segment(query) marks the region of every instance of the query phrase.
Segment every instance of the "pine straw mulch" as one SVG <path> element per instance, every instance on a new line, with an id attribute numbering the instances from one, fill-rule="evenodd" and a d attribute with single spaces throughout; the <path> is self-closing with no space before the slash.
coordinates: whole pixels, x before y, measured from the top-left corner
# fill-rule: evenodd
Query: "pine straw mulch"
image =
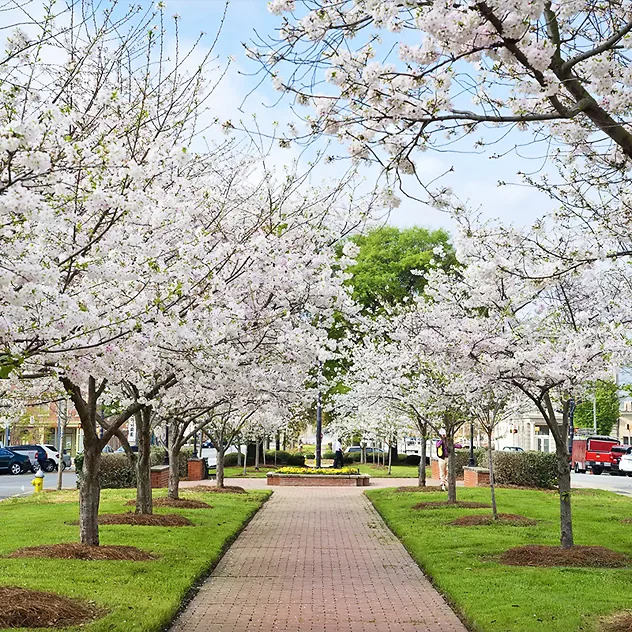
<path id="1" fill-rule="evenodd" d="M 626 612 L 617 613 L 602 619 L 600 629 L 604 632 L 632 632 L 632 611 L 624 611 Z"/>
<path id="2" fill-rule="evenodd" d="M 67 559 L 76 559 L 90 561 L 150 561 L 158 558 L 154 555 L 132 546 L 112 545 L 89 546 L 78 543 L 61 543 L 57 544 L 27 547 L 17 550 L 8 555 L 9 558 L 44 558 Z"/>
<path id="3" fill-rule="evenodd" d="M 440 486 L 406 486 L 402 487 L 395 488 L 395 493 L 419 492 L 423 493 L 428 492 L 439 492 L 443 491 Z"/>
<path id="4" fill-rule="evenodd" d="M 99 515 L 99 525 L 121 525 L 144 526 L 178 527 L 193 526 L 191 520 L 179 514 L 137 514 L 130 512 L 126 513 L 103 514 Z"/>
<path id="5" fill-rule="evenodd" d="M 156 498 L 152 500 L 153 506 L 186 509 L 211 509 L 212 505 L 202 501 L 190 499 L 182 499 Z M 135 506 L 137 501 L 133 499 L 125 503 L 128 506 Z"/>
<path id="6" fill-rule="evenodd" d="M 620 521 L 624 524 L 627 524 L 632 525 L 632 518 L 625 518 L 627 519 L 623 519 Z"/>
<path id="7" fill-rule="evenodd" d="M 9 586 L 0 586 L 0 628 L 63 628 L 88 623 L 106 613 L 89 602 L 69 598 L 52 593 Z"/>
<path id="8" fill-rule="evenodd" d="M 504 564 L 516 566 L 549 567 L 560 566 L 602 568 L 617 568 L 629 566 L 632 561 L 629 557 L 621 553 L 599 546 L 574 546 L 568 550 L 556 546 L 534 545 L 527 545 L 510 549 L 500 556 L 499 561 Z"/>
<path id="9" fill-rule="evenodd" d="M 454 526 L 490 526 L 494 525 L 513 526 L 532 526 L 537 525 L 537 521 L 533 519 L 520 515 L 512 514 L 500 513 L 495 521 L 492 515 L 484 514 L 475 514 L 463 516 L 449 523 Z"/>
<path id="10" fill-rule="evenodd" d="M 427 509 L 456 508 L 466 508 L 470 509 L 483 508 L 491 508 L 491 505 L 483 503 L 467 501 L 458 501 L 454 503 L 450 503 L 449 501 L 430 501 L 426 502 L 419 502 L 411 508 L 416 510 Z"/>
<path id="11" fill-rule="evenodd" d="M 224 493 L 243 494 L 247 493 L 245 489 L 241 487 L 237 486 L 229 486 L 221 487 L 205 485 L 198 485 L 196 486 L 183 488 L 179 491 L 183 492 L 204 493 Z"/>

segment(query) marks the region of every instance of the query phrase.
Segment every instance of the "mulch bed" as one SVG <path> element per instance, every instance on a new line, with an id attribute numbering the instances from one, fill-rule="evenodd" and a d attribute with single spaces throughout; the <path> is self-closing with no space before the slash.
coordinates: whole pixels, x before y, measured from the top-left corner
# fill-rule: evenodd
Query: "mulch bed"
<path id="1" fill-rule="evenodd" d="M 215 486 L 201 485 L 196 486 L 183 488 L 179 491 L 184 492 L 207 493 L 224 493 L 243 494 L 247 492 L 244 488 L 237 486 L 227 486 L 220 488 Z"/>
<path id="2" fill-rule="evenodd" d="M 423 493 L 426 492 L 439 492 L 443 491 L 440 486 L 422 486 L 424 487 L 416 486 L 407 486 L 401 487 L 396 488 L 395 493 L 419 492 Z"/>
<path id="3" fill-rule="evenodd" d="M 624 524 L 632 524 L 632 518 L 625 518 L 627 519 L 623 519 L 620 521 Z"/>
<path id="4" fill-rule="evenodd" d="M 502 513 L 498 515 L 498 519 L 494 520 L 492 515 L 484 514 L 476 514 L 463 516 L 449 523 L 454 526 L 490 526 L 494 525 L 515 526 L 533 526 L 537 524 L 537 521 L 520 515 Z"/>
<path id="5" fill-rule="evenodd" d="M 615 614 L 602 619 L 601 625 L 599 629 L 605 632 L 632 632 L 632 611 L 627 611 Z"/>
<path id="6" fill-rule="evenodd" d="M 52 593 L 2 585 L 0 589 L 0 628 L 62 628 L 85 624 L 106 613 L 92 604 L 76 599 L 72 599 Z"/>
<path id="7" fill-rule="evenodd" d="M 74 559 L 93 561 L 109 560 L 120 561 L 148 561 L 158 559 L 154 555 L 132 546 L 110 545 L 93 546 L 83 545 L 79 543 L 59 543 L 59 544 L 28 547 L 17 550 L 6 556 L 12 558 L 41 558 Z"/>
<path id="8" fill-rule="evenodd" d="M 479 508 L 491 508 L 491 505 L 483 503 L 466 501 L 458 501 L 455 503 L 451 503 L 447 501 L 430 501 L 426 502 L 421 502 L 411 507 L 416 510 L 426 509 L 430 509 L 453 508 L 451 507 L 472 509 Z"/>
<path id="9" fill-rule="evenodd" d="M 534 545 L 528 545 L 510 549 L 500 556 L 500 562 L 507 565 L 548 567 L 559 566 L 617 568 L 629 566 L 632 560 L 623 554 L 600 546 L 575 546 L 569 549 L 564 549 L 556 546 Z"/>
<path id="10" fill-rule="evenodd" d="M 177 527 L 191 526 L 194 524 L 187 518 L 179 514 L 137 514 L 129 512 L 127 513 L 103 514 L 99 515 L 99 525 L 119 525 L 150 526 Z"/>
<path id="11" fill-rule="evenodd" d="M 158 498 L 152 501 L 153 506 L 187 509 L 209 509 L 213 507 L 206 502 L 190 499 L 180 499 Z M 135 506 L 137 501 L 131 500 L 124 504 L 128 506 Z"/>

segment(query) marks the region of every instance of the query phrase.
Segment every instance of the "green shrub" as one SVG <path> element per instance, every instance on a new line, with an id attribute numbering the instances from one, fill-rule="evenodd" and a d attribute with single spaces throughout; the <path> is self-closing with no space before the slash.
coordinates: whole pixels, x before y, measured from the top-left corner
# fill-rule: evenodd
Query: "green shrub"
<path id="1" fill-rule="evenodd" d="M 315 453 L 311 452 L 304 452 L 303 455 L 305 459 L 314 459 L 315 457 Z"/>
<path id="2" fill-rule="evenodd" d="M 405 464 L 407 456 L 409 455 L 405 454 L 398 454 L 397 457 L 397 463 L 400 464 Z"/>
<path id="3" fill-rule="evenodd" d="M 410 465 L 419 466 L 421 459 L 420 455 L 414 454 L 408 454 L 410 455 L 398 455 L 398 459 L 399 457 L 400 456 L 404 456 L 404 462 L 406 465 Z"/>
<path id="4" fill-rule="evenodd" d="M 136 473 L 135 469 L 126 453 L 116 453 L 114 454 L 102 454 L 100 470 L 100 488 L 136 488 Z M 186 477 L 188 472 L 187 460 L 193 456 L 193 450 L 185 449 L 179 453 L 179 472 L 181 477 Z M 165 448 L 152 447 L 150 451 L 150 467 L 164 464 Z M 77 484 L 80 485 L 83 460 L 83 454 L 79 454 L 75 459 L 75 465 L 77 476 Z"/>
<path id="5" fill-rule="evenodd" d="M 555 453 L 547 453 L 535 451 L 522 452 L 506 451 L 494 451 L 494 467 L 495 483 L 502 485 L 513 485 L 527 487 L 551 489 L 557 485 L 557 458 Z M 481 460 L 481 467 L 488 467 L 487 451 Z"/>
<path id="6" fill-rule="evenodd" d="M 327 459 L 334 459 L 335 457 L 335 453 L 332 451 L 324 451 L 322 454 L 322 458 Z"/>
<path id="7" fill-rule="evenodd" d="M 224 463 L 225 467 L 237 466 L 238 462 L 238 453 L 234 452 L 233 453 L 229 453 L 225 455 L 224 459 Z M 242 466 L 243 462 L 244 454 L 240 453 L 239 461 Z"/>
<path id="8" fill-rule="evenodd" d="M 296 466 L 299 467 L 304 466 L 306 455 L 297 452 L 293 453 L 281 450 L 276 451 L 276 463 L 280 465 Z M 266 464 L 275 464 L 275 450 L 266 451 Z"/>

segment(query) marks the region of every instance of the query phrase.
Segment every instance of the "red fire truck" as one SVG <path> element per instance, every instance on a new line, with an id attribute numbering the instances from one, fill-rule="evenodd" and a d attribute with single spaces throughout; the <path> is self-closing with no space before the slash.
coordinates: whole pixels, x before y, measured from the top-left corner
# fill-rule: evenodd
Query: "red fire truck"
<path id="1" fill-rule="evenodd" d="M 572 467 L 576 473 L 583 472 L 590 470 L 596 475 L 600 475 L 606 469 L 611 469 L 611 452 L 612 446 L 619 445 L 619 441 L 611 437 L 594 435 L 586 437 L 575 437 L 573 441 L 572 450 Z"/>

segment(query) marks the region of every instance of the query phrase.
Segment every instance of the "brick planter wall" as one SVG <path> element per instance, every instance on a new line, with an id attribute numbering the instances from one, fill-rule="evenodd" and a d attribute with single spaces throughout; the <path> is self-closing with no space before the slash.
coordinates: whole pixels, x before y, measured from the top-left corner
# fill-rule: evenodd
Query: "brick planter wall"
<path id="1" fill-rule="evenodd" d="M 192 459 L 187 462 L 188 472 L 188 480 L 192 481 L 196 481 L 203 480 L 205 477 L 204 467 L 205 463 L 202 459 Z"/>
<path id="2" fill-rule="evenodd" d="M 151 481 L 151 488 L 164 488 L 168 487 L 169 471 L 169 465 L 153 466 L 150 471 Z"/>
<path id="3" fill-rule="evenodd" d="M 464 487 L 470 487 L 489 486 L 490 483 L 489 470 L 485 468 L 471 467 L 466 466 L 464 469 Z"/>
<path id="4" fill-rule="evenodd" d="M 370 476 L 366 475 L 303 475 L 285 474 L 267 473 L 267 485 L 272 486 L 368 486 L 370 483 Z"/>

